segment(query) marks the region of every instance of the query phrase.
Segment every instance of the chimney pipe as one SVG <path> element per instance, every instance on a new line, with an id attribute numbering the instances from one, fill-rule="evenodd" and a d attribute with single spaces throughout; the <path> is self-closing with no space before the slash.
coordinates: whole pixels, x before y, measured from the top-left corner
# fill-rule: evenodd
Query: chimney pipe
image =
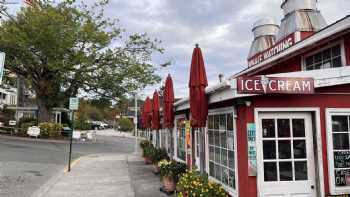
<path id="1" fill-rule="evenodd" d="M 279 27 L 276 23 L 274 19 L 270 17 L 266 17 L 254 23 L 252 30 L 252 31 L 254 35 L 254 39 L 250 48 L 250 53 L 249 51 L 248 59 L 252 57 L 256 54 L 265 50 L 269 48 L 276 43 L 275 42 L 276 35 L 279 29 Z"/>
<path id="2" fill-rule="evenodd" d="M 281 21 L 280 29 L 278 33 L 276 38 L 276 42 L 282 40 L 293 33 L 298 32 L 316 32 L 323 28 L 327 25 L 325 20 L 321 14 L 319 10 L 317 10 L 317 0 L 283 0 L 281 6 L 282 10 L 283 8 L 284 17 Z M 299 39 L 295 42 L 300 41 Z"/>

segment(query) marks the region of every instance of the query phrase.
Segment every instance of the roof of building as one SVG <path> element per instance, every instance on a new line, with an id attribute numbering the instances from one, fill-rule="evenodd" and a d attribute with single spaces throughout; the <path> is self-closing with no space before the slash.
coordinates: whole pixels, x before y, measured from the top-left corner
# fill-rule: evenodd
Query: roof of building
<path id="1" fill-rule="evenodd" d="M 284 58 L 291 58 L 298 55 L 303 52 L 301 49 L 305 49 L 308 47 L 312 46 L 316 43 L 330 37 L 343 32 L 344 33 L 348 33 L 345 31 L 350 31 L 350 15 L 347 15 L 347 16 L 322 29 L 321 30 L 306 38 L 287 49 L 272 57 L 253 66 L 247 68 L 231 76 L 230 79 L 235 78 L 244 74 L 245 74 L 256 71 L 260 69 L 265 69 Z"/>

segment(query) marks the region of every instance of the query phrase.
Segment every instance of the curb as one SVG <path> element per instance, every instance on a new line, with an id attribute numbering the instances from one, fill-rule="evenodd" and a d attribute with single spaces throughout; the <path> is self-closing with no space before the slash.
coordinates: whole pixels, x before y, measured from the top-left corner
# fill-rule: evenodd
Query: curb
<path id="1" fill-rule="evenodd" d="M 25 141 L 38 142 L 44 142 L 61 143 L 69 143 L 69 142 L 68 138 L 67 140 L 63 140 L 47 139 L 33 138 L 25 137 L 11 136 L 5 135 L 1 135 L 0 133 L 0 139 L 12 139 Z M 85 144 L 92 143 L 94 142 L 84 141 L 86 142 L 81 141 L 77 141 L 73 140 L 73 143 Z"/>
<path id="2" fill-rule="evenodd" d="M 45 195 L 51 188 L 64 174 L 68 172 L 68 165 L 66 165 L 62 170 L 52 177 L 43 185 L 33 193 L 30 197 L 44 197 Z M 75 166 L 79 161 L 81 158 L 82 157 L 77 157 L 71 164 L 71 168 Z M 83 157 L 88 156 L 90 155 L 84 155 L 86 156 L 81 156 Z"/>

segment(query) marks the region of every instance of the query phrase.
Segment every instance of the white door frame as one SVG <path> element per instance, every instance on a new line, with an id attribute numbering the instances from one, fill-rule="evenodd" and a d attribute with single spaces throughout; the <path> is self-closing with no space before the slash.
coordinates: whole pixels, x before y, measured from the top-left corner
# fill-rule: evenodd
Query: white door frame
<path id="1" fill-rule="evenodd" d="M 178 140 L 177 135 L 178 131 L 177 126 L 177 120 L 180 119 L 186 119 L 186 115 L 185 114 L 181 114 L 179 115 L 175 115 L 174 120 L 173 136 L 174 138 L 174 160 L 182 162 L 187 162 L 182 160 L 183 159 L 178 158 L 177 149 Z"/>
<path id="2" fill-rule="evenodd" d="M 322 142 L 320 114 L 320 109 L 316 107 L 296 107 L 292 108 L 255 108 L 254 111 L 254 121 L 257 126 L 259 123 L 259 121 L 258 117 L 259 113 L 268 112 L 311 112 L 315 113 L 315 117 L 311 117 L 314 118 L 315 122 L 314 128 L 316 129 L 316 139 L 314 140 L 314 144 L 316 144 L 317 152 L 315 159 L 316 161 L 317 159 L 317 165 L 316 163 L 318 169 L 315 173 L 316 177 L 315 178 L 317 187 L 319 188 L 318 191 L 320 192 L 320 196 L 325 196 L 324 180 L 323 165 Z M 257 185 L 258 197 L 259 195 L 259 188 L 262 186 L 257 177 Z"/>

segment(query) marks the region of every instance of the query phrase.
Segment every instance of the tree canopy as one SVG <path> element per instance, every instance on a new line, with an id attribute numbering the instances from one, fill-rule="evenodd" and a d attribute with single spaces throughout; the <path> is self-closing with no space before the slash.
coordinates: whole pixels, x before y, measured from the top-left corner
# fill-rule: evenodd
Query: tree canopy
<path id="1" fill-rule="evenodd" d="M 62 107 L 69 97 L 76 96 L 80 94 L 91 97 L 117 100 L 130 92 L 158 82 L 160 78 L 155 74 L 156 69 L 151 58 L 153 53 L 164 51 L 159 47 L 160 41 L 156 39 L 152 39 L 145 33 L 128 34 L 119 24 L 118 20 L 105 17 L 104 9 L 108 4 L 108 0 L 101 0 L 91 6 L 86 5 L 83 1 L 65 0 L 59 3 L 53 3 L 48 0 L 35 0 L 32 6 L 23 7 L 15 16 L 11 16 L 5 9 L 0 10 L 3 17 L 0 30 L 0 49 L 6 53 L 6 59 L 5 68 L 26 80 L 36 95 L 36 99 L 39 110 L 39 120 L 46 121 L 50 118 L 49 112 L 52 107 Z"/>

